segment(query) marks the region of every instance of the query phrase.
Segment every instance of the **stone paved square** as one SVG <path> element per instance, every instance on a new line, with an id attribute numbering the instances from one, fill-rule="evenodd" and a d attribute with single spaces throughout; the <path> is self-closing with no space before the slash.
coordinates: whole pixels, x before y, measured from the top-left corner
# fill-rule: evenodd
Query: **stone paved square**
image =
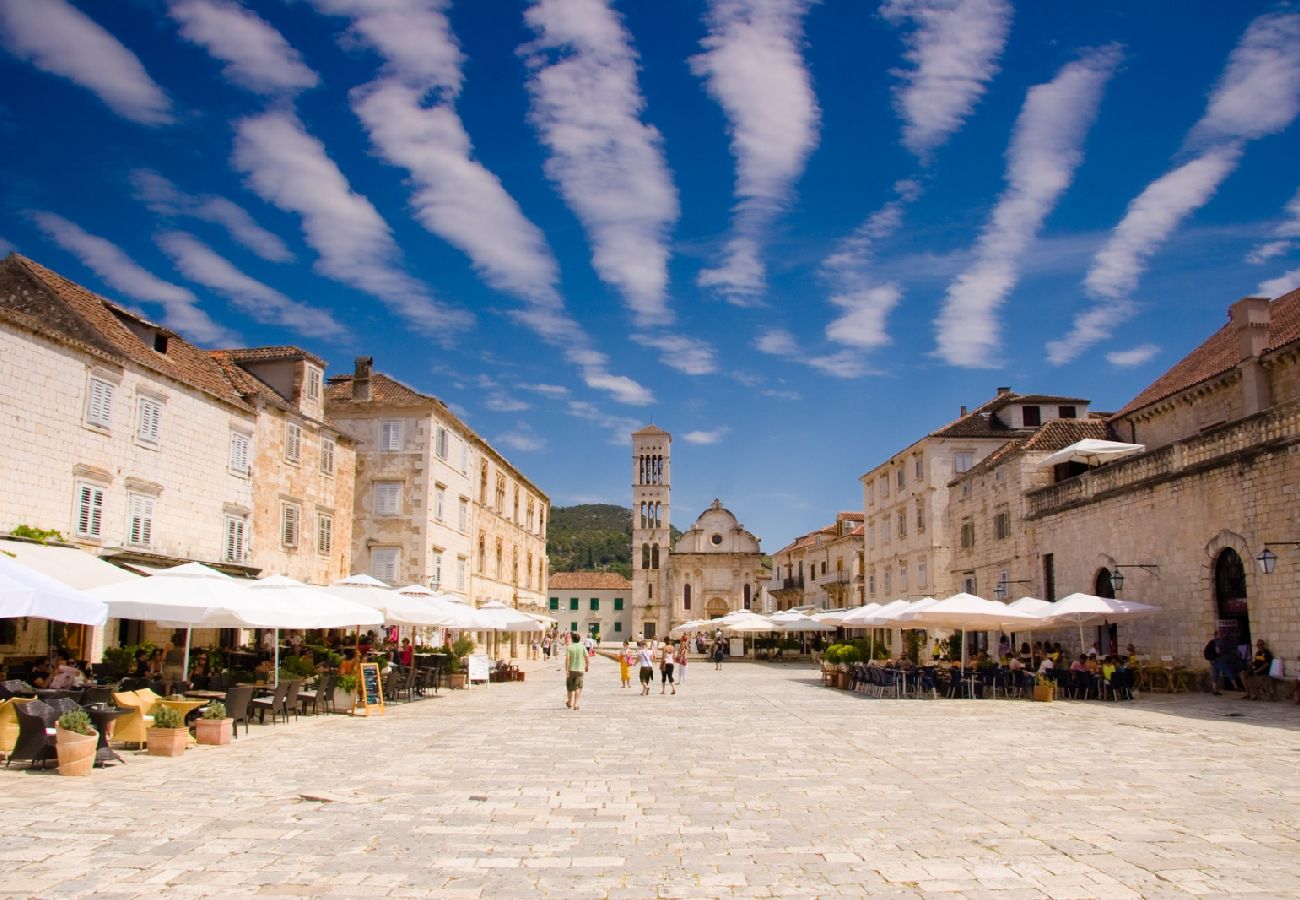
<path id="1" fill-rule="evenodd" d="M 879 700 L 822 687 L 816 671 L 803 665 L 693 663 L 677 697 L 620 689 L 614 663 L 595 660 L 579 713 L 563 708 L 563 676 L 553 664 L 525 663 L 527 682 L 478 687 L 392 708 L 381 718 L 317 717 L 258 727 L 226 748 L 194 747 L 178 760 L 125 753 L 128 763 L 82 779 L 1 769 L 0 897 L 311 896 L 648 898 L 934 896 L 1058 897 L 1295 896 L 1300 893 L 1300 709 L 1289 703 L 1252 703 L 1204 695 L 1144 695 L 1135 703 Z"/>

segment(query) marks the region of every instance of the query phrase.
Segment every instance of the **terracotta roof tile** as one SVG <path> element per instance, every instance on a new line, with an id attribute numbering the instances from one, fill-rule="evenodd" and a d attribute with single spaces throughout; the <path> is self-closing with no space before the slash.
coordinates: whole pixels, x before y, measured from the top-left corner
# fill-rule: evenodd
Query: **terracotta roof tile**
<path id="1" fill-rule="evenodd" d="M 837 521 L 841 520 L 856 521 L 864 521 L 864 513 L 860 511 L 842 511 L 837 514 Z"/>
<path id="2" fill-rule="evenodd" d="M 10 254 L 0 265 L 0 306 L 19 317 L 39 317 L 45 323 L 41 333 L 82 346 L 89 346 L 121 363 L 128 361 L 198 390 L 240 409 L 250 409 L 215 361 L 206 352 L 187 342 L 170 330 L 155 325 L 137 314 L 108 300 L 19 254 Z M 158 351 L 144 342 L 126 326 L 127 321 L 155 330 L 167 340 L 165 351 Z"/>
<path id="3" fill-rule="evenodd" d="M 1024 451 L 1029 452 L 1053 452 L 1084 439 L 1094 439 L 1107 440 L 1113 437 L 1105 422 L 1094 419 L 1056 419 L 1046 423 L 1037 430 L 1035 434 L 1024 442 Z"/>
<path id="4" fill-rule="evenodd" d="M 648 424 L 648 425 L 632 433 L 635 436 L 663 435 L 668 435 L 668 432 L 661 428 L 653 424 Z"/>
<path id="5" fill-rule="evenodd" d="M 1231 324 L 1227 323 L 1174 365 L 1113 416 L 1118 417 L 1127 415 L 1224 373 L 1234 368 L 1241 359 Z M 1270 303 L 1270 327 L 1267 351 L 1273 351 L 1300 339 L 1300 288 L 1275 299 Z"/>
<path id="6" fill-rule="evenodd" d="M 602 572 L 566 572 L 564 573 L 552 573 L 549 578 L 549 590 L 621 590 L 630 591 L 634 585 L 618 573 Z"/>
<path id="7" fill-rule="evenodd" d="M 331 403 L 363 405 L 369 403 L 392 405 L 408 405 L 423 406 L 431 403 L 446 409 L 445 403 L 436 397 L 423 394 L 382 373 L 375 373 L 370 376 L 372 399 L 368 401 L 353 400 L 352 393 L 353 375 L 347 374 L 331 376 L 327 381 L 326 396 L 327 402 Z"/>
<path id="8" fill-rule="evenodd" d="M 282 345 L 251 348 L 223 348 L 221 352 L 227 353 L 233 359 L 240 362 L 251 361 L 264 361 L 303 358 L 324 368 L 328 365 L 324 360 L 307 350 L 291 345 Z"/>

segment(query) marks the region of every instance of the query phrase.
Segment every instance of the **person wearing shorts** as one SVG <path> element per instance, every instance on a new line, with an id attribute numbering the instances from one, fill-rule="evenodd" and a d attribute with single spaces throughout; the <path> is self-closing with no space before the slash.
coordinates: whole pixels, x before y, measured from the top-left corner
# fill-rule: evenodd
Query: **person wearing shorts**
<path id="1" fill-rule="evenodd" d="M 583 688 L 583 675 L 589 668 L 589 657 L 575 632 L 566 648 L 566 689 L 567 695 L 566 706 L 574 710 L 579 710 L 580 695 Z"/>
<path id="2" fill-rule="evenodd" d="M 642 695 L 648 695 L 653 679 L 653 652 L 650 648 L 649 642 L 642 642 L 637 653 L 637 659 L 639 670 L 639 679 L 642 690 Z"/>
<path id="3" fill-rule="evenodd" d="M 673 676 L 674 670 L 673 647 L 671 643 L 665 641 L 661 646 L 660 651 L 661 694 L 666 693 L 668 687 L 672 686 L 672 693 L 676 694 L 676 687 Z"/>

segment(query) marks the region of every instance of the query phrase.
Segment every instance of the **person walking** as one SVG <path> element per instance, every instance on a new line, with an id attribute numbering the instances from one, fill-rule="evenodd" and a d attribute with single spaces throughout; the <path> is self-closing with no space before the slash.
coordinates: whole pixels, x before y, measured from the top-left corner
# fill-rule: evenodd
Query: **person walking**
<path id="1" fill-rule="evenodd" d="M 677 648 L 674 659 L 676 684 L 680 686 L 684 684 L 686 673 L 689 653 L 687 640 L 684 637 Z"/>
<path id="2" fill-rule="evenodd" d="M 625 640 L 623 643 L 619 653 L 619 664 L 621 687 L 626 688 L 631 688 L 631 667 L 635 661 L 635 655 L 630 647 L 629 642 Z"/>
<path id="3" fill-rule="evenodd" d="M 712 654 L 715 665 L 715 671 L 721 671 L 724 654 L 724 648 L 722 638 L 716 638 L 712 650 Z"/>
<path id="4" fill-rule="evenodd" d="M 661 694 L 666 693 L 668 687 L 672 686 L 672 694 L 676 694 L 676 686 L 674 680 L 674 647 L 670 642 L 666 641 L 661 644 L 659 658 L 661 677 Z"/>
<path id="5" fill-rule="evenodd" d="M 642 690 L 642 695 L 648 695 L 653 678 L 653 653 L 649 641 L 644 641 L 639 646 L 637 654 L 637 660 L 639 671 L 639 679 Z"/>
<path id="6" fill-rule="evenodd" d="M 585 672 L 589 670 L 589 658 L 576 633 L 572 637 L 566 649 L 566 689 L 567 695 L 566 706 L 576 711 L 579 707 L 580 695 L 583 688 L 583 680 Z"/>

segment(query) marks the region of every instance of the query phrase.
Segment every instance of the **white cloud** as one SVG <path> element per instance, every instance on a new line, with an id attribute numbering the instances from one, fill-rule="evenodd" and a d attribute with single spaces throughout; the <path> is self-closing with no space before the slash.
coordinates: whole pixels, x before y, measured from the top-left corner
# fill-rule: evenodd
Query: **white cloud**
<path id="1" fill-rule="evenodd" d="M 472 318 L 463 310 L 450 308 L 435 299 L 427 286 L 408 274 L 401 266 L 401 253 L 386 223 L 368 200 L 352 190 L 342 172 L 328 156 L 322 143 L 307 133 L 292 112 L 274 111 L 237 121 L 233 165 L 246 176 L 247 184 L 266 201 L 301 216 L 305 240 L 320 254 L 315 268 L 326 276 L 378 298 L 402 318 L 426 333 L 445 339 L 472 324 Z"/>
<path id="2" fill-rule="evenodd" d="M 163 307 L 165 323 L 186 339 L 199 343 L 228 345 L 240 342 L 238 335 L 213 321 L 199 306 L 196 296 L 186 288 L 160 279 L 134 262 L 117 246 L 104 238 L 88 233 L 74 223 L 53 213 L 38 211 L 31 215 L 38 227 L 52 240 L 75 256 L 113 288 L 137 300 L 154 303 Z"/>
<path id="3" fill-rule="evenodd" d="M 829 323 L 826 329 L 826 338 L 835 343 L 867 349 L 878 347 L 890 343 L 885 326 L 886 317 L 898 303 L 901 297 L 901 290 L 894 282 L 861 290 L 831 295 L 830 302 L 844 311 L 843 315 Z"/>
<path id="4" fill-rule="evenodd" d="M 631 405 L 646 405 L 654 402 L 653 394 L 647 389 L 630 378 L 605 372 L 596 372 L 587 374 L 585 380 L 587 385 L 592 388 L 610 393 L 616 400 Z"/>
<path id="5" fill-rule="evenodd" d="M 694 72 L 705 79 L 709 92 L 726 112 L 737 169 L 734 235 L 727 243 L 725 263 L 700 274 L 699 284 L 718 289 L 728 299 L 743 305 L 753 302 L 765 287 L 765 269 L 760 257 L 762 240 L 769 223 L 786 207 L 790 193 L 818 139 L 819 110 L 800 48 L 803 38 L 802 20 L 810 5 L 809 0 L 712 0 L 708 21 L 709 33 L 701 42 L 706 51 L 690 60 Z"/>
<path id="6" fill-rule="evenodd" d="M 1159 353 L 1160 349 L 1156 344 L 1145 343 L 1127 350 L 1107 352 L 1106 359 L 1110 364 L 1119 367 L 1134 367 L 1142 365 L 1151 360 Z"/>
<path id="7" fill-rule="evenodd" d="M 661 134 L 639 118 L 645 106 L 636 82 L 637 58 L 621 21 L 604 0 L 536 0 L 524 16 L 539 37 L 522 50 L 531 74 L 527 85 L 533 101 L 529 115 L 550 155 L 544 169 L 585 227 L 593 249 L 593 264 L 600 278 L 621 292 L 638 327 L 667 326 L 674 320 L 666 298 L 669 229 L 678 218 L 678 199 L 663 156 Z"/>
<path id="8" fill-rule="evenodd" d="M 730 429 L 725 426 L 721 426 L 711 430 L 699 430 L 687 432 L 683 435 L 683 440 L 690 444 L 699 445 L 713 445 L 718 443 L 729 433 Z"/>
<path id="9" fill-rule="evenodd" d="M 717 371 L 716 349 L 706 341 L 679 334 L 646 334 L 634 333 L 631 339 L 638 343 L 661 351 L 660 359 L 663 364 L 690 375 L 705 375 Z"/>
<path id="10" fill-rule="evenodd" d="M 40 70 L 66 78 L 94 93 L 117 114 L 141 124 L 158 125 L 173 122 L 170 101 L 164 92 L 150 77 L 139 59 L 106 30 L 64 0 L 0 0 L 0 40 L 13 55 L 30 63 Z"/>
<path id="11" fill-rule="evenodd" d="M 501 393 L 497 393 L 488 397 L 484 404 L 486 408 L 494 412 L 503 413 L 512 413 L 526 410 L 531 407 L 527 402 Z"/>
<path id="12" fill-rule="evenodd" d="M 800 345 L 794 335 L 785 329 L 773 328 L 762 332 L 753 344 L 757 350 L 789 361 L 806 365 L 824 374 L 843 379 L 857 378 L 867 373 L 866 367 L 854 353 L 847 351 L 821 355 L 812 354 Z"/>
<path id="13" fill-rule="evenodd" d="M 1007 154 L 1007 185 L 977 241 L 975 261 L 949 285 L 938 321 L 936 354 L 953 366 L 984 367 L 995 365 L 994 355 L 999 347 L 997 311 L 1018 280 L 1021 257 L 1033 243 L 1045 219 L 1070 184 L 1083 155 L 1083 142 L 1097 114 L 1101 95 L 1121 56 L 1116 46 L 1090 51 L 1062 68 L 1051 82 L 1030 88 L 1017 120 Z"/>
<path id="14" fill-rule="evenodd" d="M 6 256 L 15 250 L 15 246 L 13 244 L 2 237 L 0 237 L 0 257 Z"/>
<path id="15" fill-rule="evenodd" d="M 228 0 L 172 0 L 169 10 L 172 18 L 179 23 L 182 38 L 205 48 L 211 56 L 225 63 L 224 74 L 229 81 L 248 90 L 265 95 L 290 94 L 316 86 L 320 82 L 317 74 L 306 65 L 299 54 L 276 29 L 252 12 Z"/>
<path id="16" fill-rule="evenodd" d="M 1253 264 L 1258 264 L 1289 252 L 1297 246 L 1296 238 L 1300 238 L 1300 189 L 1284 207 L 1285 217 L 1273 230 L 1271 234 L 1272 239 L 1253 248 L 1247 256 L 1246 261 Z"/>
<path id="17" fill-rule="evenodd" d="M 1092 345 L 1109 337 L 1113 328 L 1132 315 L 1135 308 L 1130 298 L 1146 268 L 1147 261 L 1190 214 L 1205 204 L 1238 164 L 1246 141 L 1285 130 L 1300 111 L 1300 56 L 1294 49 L 1300 34 L 1300 15 L 1267 15 L 1255 18 L 1231 54 L 1226 67 L 1208 101 L 1206 113 L 1189 134 L 1187 144 L 1209 148 L 1153 181 L 1132 201 L 1106 244 L 1097 252 L 1085 279 L 1085 290 L 1095 304 L 1077 316 L 1069 333 L 1062 339 L 1047 343 L 1048 360 L 1057 365 L 1069 362 Z"/>
<path id="18" fill-rule="evenodd" d="M 500 435 L 496 438 L 494 443 L 520 452 L 536 452 L 546 449 L 547 443 L 545 439 L 528 429 L 523 427 Z"/>
<path id="19" fill-rule="evenodd" d="M 791 356 L 796 355 L 800 352 L 800 348 L 794 336 L 789 332 L 783 329 L 769 329 L 759 335 L 755 343 L 755 348 L 764 353 L 780 356 Z"/>
<path id="20" fill-rule="evenodd" d="M 802 396 L 799 392 L 787 389 L 778 389 L 775 388 L 762 390 L 762 395 L 769 398 L 791 402 L 798 402 L 803 400 Z"/>
<path id="21" fill-rule="evenodd" d="M 550 398 L 555 399 L 563 398 L 568 396 L 570 392 L 567 387 L 560 385 L 541 383 L 523 384 L 517 385 L 520 389 L 537 393 Z"/>
<path id="22" fill-rule="evenodd" d="M 1012 9 L 1007 0 L 886 0 L 880 12 L 893 26 L 915 25 L 914 30 L 905 35 L 906 57 L 912 68 L 894 72 L 905 81 L 895 91 L 896 108 L 904 122 L 904 144 L 913 154 L 923 158 L 943 144 L 965 121 L 985 92 L 988 83 L 998 71 L 998 61 L 1004 49 L 1012 17 Z"/>
<path id="23" fill-rule="evenodd" d="M 1296 51 L 1300 42 L 1300 14 L 1268 14 L 1255 19 L 1230 55 L 1227 66 L 1210 97 L 1205 114 L 1192 131 L 1190 141 L 1194 143 L 1213 144 L 1240 139 L 1249 140 L 1281 132 L 1287 128 L 1300 112 L 1300 54 Z"/>
<path id="24" fill-rule="evenodd" d="M 197 196 L 185 194 L 166 178 L 153 170 L 137 169 L 130 174 L 137 197 L 153 212 L 166 217 L 186 216 L 221 225 L 234 240 L 264 259 L 274 262 L 287 262 L 293 259 L 293 255 L 280 237 L 257 224 L 247 211 L 223 197 L 209 195 Z"/>
<path id="25" fill-rule="evenodd" d="M 316 9 L 324 14 L 349 17 L 352 23 L 347 36 L 352 43 L 373 47 L 385 58 L 390 69 L 413 84 L 426 88 L 437 88 L 449 97 L 458 94 L 462 84 L 462 53 L 452 33 L 445 13 L 449 0 L 310 0 Z"/>
<path id="26" fill-rule="evenodd" d="M 191 235 L 181 232 L 168 232 L 158 236 L 157 243 L 172 259 L 178 270 L 190 280 L 201 284 L 225 296 L 238 308 L 259 322 L 282 325 L 305 336 L 337 339 L 346 336 L 346 331 L 328 312 L 291 299 L 279 291 L 245 274 Z"/>
<path id="27" fill-rule="evenodd" d="M 1300 267 L 1286 272 L 1282 275 L 1262 282 L 1257 289 L 1257 294 L 1272 298 L 1280 296 L 1300 287 Z"/>
<path id="28" fill-rule="evenodd" d="M 608 415 L 595 405 L 586 401 L 571 400 L 568 404 L 568 411 L 570 415 L 581 420 L 588 421 L 609 432 L 612 444 L 629 444 L 631 432 L 641 427 L 645 423 L 633 418 Z"/>

